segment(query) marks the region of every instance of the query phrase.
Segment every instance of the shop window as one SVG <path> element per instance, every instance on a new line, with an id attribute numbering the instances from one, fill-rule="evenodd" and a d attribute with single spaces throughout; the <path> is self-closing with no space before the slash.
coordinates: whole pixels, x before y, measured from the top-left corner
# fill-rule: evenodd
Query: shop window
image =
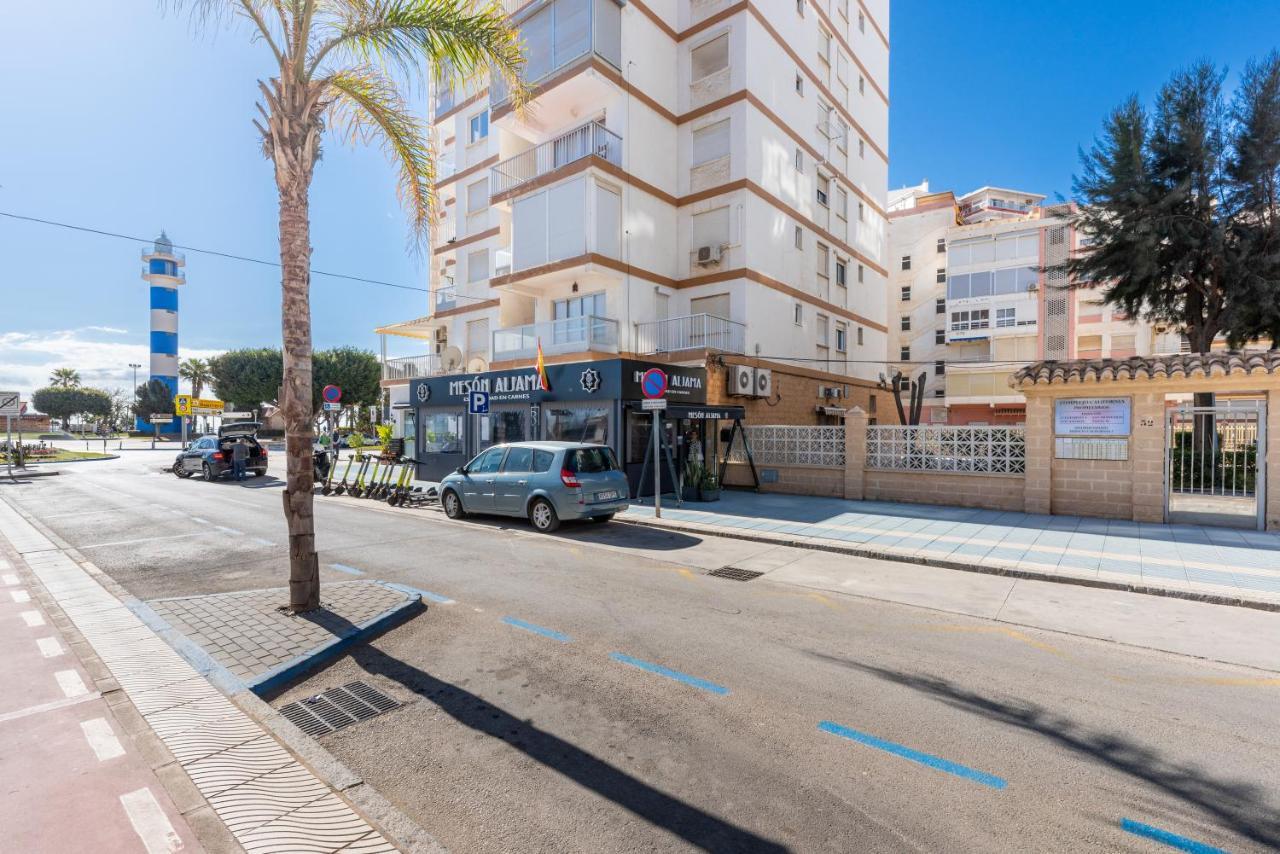
<path id="1" fill-rule="evenodd" d="M 460 416 L 455 413 L 436 413 L 425 416 L 421 424 L 419 450 L 424 453 L 460 454 L 462 450 L 460 439 Z"/>
<path id="2" fill-rule="evenodd" d="M 521 411 L 496 411 L 490 415 L 490 434 L 491 442 L 495 444 L 525 441 L 529 438 L 526 433 L 525 413 Z"/>
<path id="3" fill-rule="evenodd" d="M 557 408 L 547 407 L 545 411 L 546 415 L 546 423 L 545 440 L 608 444 L 609 409 L 603 407 Z"/>

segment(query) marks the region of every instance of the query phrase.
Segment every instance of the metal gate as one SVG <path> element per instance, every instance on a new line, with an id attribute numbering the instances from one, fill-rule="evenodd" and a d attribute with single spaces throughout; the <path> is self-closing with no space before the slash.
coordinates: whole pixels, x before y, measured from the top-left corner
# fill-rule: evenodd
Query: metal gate
<path id="1" fill-rule="evenodd" d="M 1166 418 L 1165 517 L 1171 523 L 1209 524 L 1264 529 L 1266 423 L 1265 404 L 1259 401 L 1225 406 L 1204 407 L 1184 406 L 1168 410 Z"/>

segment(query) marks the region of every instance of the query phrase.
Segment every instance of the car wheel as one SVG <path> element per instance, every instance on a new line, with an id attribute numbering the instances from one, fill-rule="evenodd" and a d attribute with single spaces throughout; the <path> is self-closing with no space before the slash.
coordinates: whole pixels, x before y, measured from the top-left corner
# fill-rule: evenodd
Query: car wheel
<path id="1" fill-rule="evenodd" d="M 216 472 L 212 464 L 205 462 L 202 466 L 202 473 L 203 479 L 207 482 L 212 482 L 216 480 L 217 476 Z"/>
<path id="2" fill-rule="evenodd" d="M 447 489 L 442 496 L 442 505 L 446 516 L 453 520 L 465 518 L 466 514 L 460 499 L 456 492 Z"/>
<path id="3" fill-rule="evenodd" d="M 180 479 L 185 479 L 191 477 L 191 472 L 182 467 L 181 463 L 176 463 L 173 468 L 173 473 Z"/>
<path id="4" fill-rule="evenodd" d="M 534 501 L 529 510 L 529 519 L 534 528 L 540 532 L 545 533 L 552 533 L 560 526 L 560 521 L 552 504 L 544 498 L 539 498 Z"/>
<path id="5" fill-rule="evenodd" d="M 599 515 L 590 517 L 590 521 L 594 523 L 605 523 L 611 521 L 614 517 L 615 513 L 609 513 L 607 514 Z"/>

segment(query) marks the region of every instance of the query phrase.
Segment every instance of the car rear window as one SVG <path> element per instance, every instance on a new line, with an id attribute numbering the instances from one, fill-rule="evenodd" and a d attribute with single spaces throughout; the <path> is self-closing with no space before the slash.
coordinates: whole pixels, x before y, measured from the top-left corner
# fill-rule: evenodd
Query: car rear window
<path id="1" fill-rule="evenodd" d="M 597 448 L 579 449 L 571 452 L 568 456 L 568 468 L 573 472 L 586 474 L 612 471 L 618 468 L 612 449 L 602 446 Z"/>

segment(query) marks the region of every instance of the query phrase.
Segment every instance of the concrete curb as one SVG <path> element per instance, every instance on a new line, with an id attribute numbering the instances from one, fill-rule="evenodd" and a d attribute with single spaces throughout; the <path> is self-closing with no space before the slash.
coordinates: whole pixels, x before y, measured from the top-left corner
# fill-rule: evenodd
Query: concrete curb
<path id="1" fill-rule="evenodd" d="M 61 472 L 57 471 L 33 471 L 26 468 L 21 471 L 14 471 L 11 476 L 6 470 L 3 476 L 14 481 L 20 478 L 32 478 L 58 476 Z"/>
<path id="2" fill-rule="evenodd" d="M 768 534 L 682 521 L 671 521 L 619 516 L 614 521 L 641 527 L 672 531 L 693 532 L 712 536 L 897 562 L 1014 578 L 1049 582 L 1148 595 L 1280 613 L 1280 602 L 1248 599 L 1204 592 L 1188 591 L 1043 573 L 1009 567 L 968 563 L 940 558 L 932 558 L 856 546 L 820 539 Z"/>
<path id="3" fill-rule="evenodd" d="M 103 462 L 112 460 L 119 459 L 118 454 L 109 454 L 105 456 L 85 459 L 60 460 L 54 460 L 39 462 L 32 462 L 27 465 L 61 465 L 81 463 Z"/>

